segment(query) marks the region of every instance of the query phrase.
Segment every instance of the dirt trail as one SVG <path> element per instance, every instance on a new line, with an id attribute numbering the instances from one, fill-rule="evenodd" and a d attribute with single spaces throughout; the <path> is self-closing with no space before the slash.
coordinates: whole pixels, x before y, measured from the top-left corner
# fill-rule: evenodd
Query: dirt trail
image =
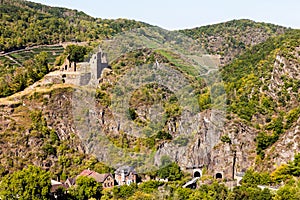
<path id="1" fill-rule="evenodd" d="M 21 63 L 20 63 L 9 55 L 8 54 L 4 55 L 4 56 L 12 61 L 18 65 L 21 66 Z"/>

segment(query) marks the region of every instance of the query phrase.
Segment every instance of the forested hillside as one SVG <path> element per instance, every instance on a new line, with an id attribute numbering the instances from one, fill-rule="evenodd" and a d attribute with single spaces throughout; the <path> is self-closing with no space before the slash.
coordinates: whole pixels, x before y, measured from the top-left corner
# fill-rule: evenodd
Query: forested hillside
<path id="1" fill-rule="evenodd" d="M 224 80 L 227 84 L 228 109 L 239 117 L 245 120 L 260 131 L 256 139 L 257 147 L 257 154 L 263 158 L 265 157 L 264 150 L 271 147 L 274 144 L 275 149 L 286 148 L 282 146 L 278 148 L 276 142 L 284 137 L 285 134 L 291 135 L 294 131 L 300 116 L 299 107 L 299 93 L 300 83 L 299 79 L 300 49 L 300 30 L 291 30 L 277 37 L 270 38 L 265 42 L 254 47 L 248 50 L 236 60 L 222 69 L 223 76 Z M 270 154 L 268 159 L 273 156 Z"/>
<path id="2" fill-rule="evenodd" d="M 95 18 L 89 16 L 82 12 L 64 8 L 52 7 L 27 1 L 15 0 L 3 0 L 0 6 L 0 52 L 36 45 L 47 44 L 55 44 L 67 41 L 95 41 L 95 40 L 108 38 L 117 33 L 139 27 L 148 25 L 144 23 L 126 19 L 119 19 L 115 20 Z"/>
<path id="3" fill-rule="evenodd" d="M 76 10 L 53 7 L 21 0 L 0 0 L 0 194 L 0 198 L 50 199 L 50 179 L 64 181 L 68 178 L 75 178 L 83 169 L 90 169 L 100 173 L 113 173 L 115 167 L 121 163 L 135 167 L 140 179 L 148 177 L 146 182 L 105 189 L 93 179 L 78 179 L 76 187 L 59 190 L 62 199 L 183 199 L 300 199 L 300 126 L 300 31 L 271 24 L 244 20 L 236 20 L 185 30 L 169 31 L 141 22 L 125 19 L 117 20 L 94 18 Z M 102 72 L 95 88 L 66 84 L 61 67 L 68 55 L 70 61 L 81 62 L 88 58 L 92 48 L 98 45 L 117 55 Z M 154 29 L 143 29 L 113 41 L 116 35 L 139 27 L 150 27 Z M 184 79 L 188 83 L 186 88 L 177 93 L 171 90 Z M 182 187 L 193 179 L 195 189 Z M 195 168 L 202 170 L 199 179 L 195 179 Z M 61 46 L 65 42 L 81 42 L 76 45 Z M 194 108 L 196 115 L 183 115 Z M 124 112 L 116 105 L 127 104 Z M 196 99 L 189 101 L 191 96 L 177 94 L 186 92 Z M 51 74 L 59 80 L 51 82 Z M 137 71 L 145 66 L 149 67 L 144 71 Z M 241 183 L 235 180 L 243 175 Z M 80 70 L 72 73 L 82 75 Z M 118 118 L 120 113 L 124 114 L 124 118 Z M 203 56 L 200 46 L 206 51 Z M 128 98 L 128 102 L 119 101 Z M 158 116 L 162 118 L 152 120 Z"/>
<path id="4" fill-rule="evenodd" d="M 237 56 L 243 53 L 247 49 L 255 45 L 265 41 L 270 37 L 275 36 L 282 33 L 287 30 L 287 28 L 280 26 L 272 24 L 266 23 L 255 22 L 251 20 L 243 19 L 239 20 L 234 20 L 222 23 L 204 26 L 198 27 L 197 28 L 181 30 L 181 32 L 199 41 L 207 52 L 211 54 L 217 54 L 221 56 L 221 66 L 229 63 Z"/>
<path id="5" fill-rule="evenodd" d="M 47 48 L 43 46 L 32 50 L 24 49 L 26 47 L 42 45 L 58 44 L 64 42 L 93 42 L 92 45 L 104 39 L 110 38 L 117 33 L 149 25 L 144 23 L 126 19 L 119 19 L 115 20 L 95 18 L 89 16 L 82 12 L 65 8 L 52 7 L 27 1 L 19 0 L 3 0 L 0 5 L 0 52 L 3 53 L 18 49 L 23 49 L 25 50 L 17 53 L 0 55 L 0 79 L 2 83 L 0 87 L 0 97 L 8 96 L 24 89 L 38 80 L 53 69 L 55 58 L 59 56 L 63 51 L 61 46 Z M 42 52 L 43 50 L 48 53 Z"/>
<path id="6" fill-rule="evenodd" d="M 181 188 L 183 184 L 189 180 L 190 176 L 181 172 L 177 165 L 173 164 L 164 165 L 157 171 L 152 173 L 162 178 L 170 177 L 169 183 L 150 181 L 137 185 L 117 187 L 113 189 L 101 191 L 101 198 L 124 199 L 144 197 L 151 199 L 158 198 L 169 199 L 279 199 L 297 199 L 299 192 L 299 154 L 294 153 L 300 149 L 293 149 L 288 158 L 284 158 L 276 151 L 289 151 L 293 144 L 278 146 L 279 142 L 284 144 L 290 140 L 285 139 L 285 135 L 292 134 L 295 129 L 299 115 L 298 79 L 300 35 L 298 30 L 292 30 L 249 49 L 230 64 L 223 67 L 221 71 L 224 79 L 228 106 L 227 123 L 224 130 L 231 127 L 230 123 L 236 124 L 233 130 L 225 132 L 212 153 L 219 160 L 218 165 L 225 165 L 226 159 L 231 160 L 234 154 L 224 151 L 227 158 L 223 160 L 218 157 L 219 150 L 228 148 L 232 151 L 236 150 L 240 154 L 244 153 L 245 159 L 253 154 L 246 155 L 248 151 L 241 152 L 239 148 L 246 143 L 252 143 L 257 149 L 249 149 L 257 155 L 253 163 L 242 160 L 238 163 L 246 163 L 249 167 L 240 186 L 231 190 L 220 182 L 225 182 L 229 179 L 217 180 L 211 175 L 211 169 L 215 167 L 214 163 L 209 164 L 198 184 L 198 189 Z M 100 163 L 92 156 L 86 155 L 76 134 L 72 132 L 72 116 L 70 104 L 73 92 L 77 88 L 61 85 L 50 85 L 39 89 L 24 96 L 6 100 L 15 100 L 15 102 L 2 102 L 1 108 L 2 122 L 1 126 L 2 150 L 1 174 L 5 176 L 1 185 L 7 189 L 0 189 L 0 195 L 7 195 L 14 188 L 18 188 L 17 174 L 27 173 L 24 177 L 36 182 L 29 174 L 28 170 L 42 170 L 30 167 L 6 176 L 7 173 L 21 169 L 25 166 L 32 163 L 50 171 L 45 177 L 58 177 L 64 180 L 69 176 L 73 176 L 85 168 L 90 168 L 102 172 L 110 172 L 110 168 Z M 111 103 L 111 89 L 118 77 L 142 62 L 151 63 L 156 60 L 170 65 L 176 69 L 185 66 L 174 53 L 160 50 L 142 49 L 123 55 L 112 63 L 112 69 L 103 77 L 106 81 L 102 82 L 96 94 L 98 112 L 104 112 L 110 116 L 108 107 Z M 141 125 L 147 124 L 147 116 L 144 116 L 148 106 L 152 105 L 157 99 L 165 99 L 164 109 L 169 122 L 176 121 L 176 117 L 181 116 L 177 101 L 168 90 L 154 85 L 148 85 L 136 91 L 132 96 L 129 115 L 132 120 Z M 118 135 L 108 135 L 113 144 L 124 149 L 129 152 L 147 152 L 151 149 L 159 149 L 162 143 L 166 143 L 173 139 L 173 134 L 165 129 L 154 134 L 146 140 L 137 139 L 125 133 Z M 268 189 L 261 190 L 257 185 L 270 185 L 277 186 L 285 183 L 277 192 L 272 192 Z M 81 194 L 75 189 L 66 194 L 65 198 L 76 199 Z M 275 155 L 287 163 L 276 168 L 274 164 Z M 106 117 L 102 125 L 107 130 L 111 128 L 110 119 Z M 199 88 L 199 101 L 205 94 L 205 88 Z M 203 110 L 209 110 L 211 106 L 203 104 Z M 239 137 L 246 133 L 245 141 Z M 186 76 L 191 74 L 187 71 L 182 71 Z M 192 83 L 197 82 L 190 76 Z M 248 132 L 249 126 L 254 132 Z M 8 180 L 12 180 L 14 184 L 9 184 Z M 166 192 L 157 192 L 163 188 Z M 293 162 L 288 161 L 295 157 Z M 258 171 L 252 170 L 251 166 Z"/>

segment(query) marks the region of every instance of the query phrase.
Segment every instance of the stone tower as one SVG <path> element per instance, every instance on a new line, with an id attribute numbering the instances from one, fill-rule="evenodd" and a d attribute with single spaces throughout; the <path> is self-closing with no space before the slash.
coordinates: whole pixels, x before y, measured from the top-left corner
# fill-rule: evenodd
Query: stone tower
<path id="1" fill-rule="evenodd" d="M 94 80 L 98 80 L 100 77 L 103 69 L 108 67 L 108 65 L 107 58 L 105 52 L 104 54 L 102 50 L 99 46 L 99 49 L 97 53 L 93 54 L 90 60 L 91 75 L 91 79 Z"/>

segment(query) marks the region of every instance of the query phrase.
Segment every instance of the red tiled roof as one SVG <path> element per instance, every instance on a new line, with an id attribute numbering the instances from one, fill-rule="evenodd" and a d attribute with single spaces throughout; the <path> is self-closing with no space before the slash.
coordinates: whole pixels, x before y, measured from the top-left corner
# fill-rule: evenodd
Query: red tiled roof
<path id="1" fill-rule="evenodd" d="M 86 169 L 88 170 L 84 170 L 78 175 L 81 176 L 88 176 L 93 173 L 93 171 Z"/>
<path id="2" fill-rule="evenodd" d="M 103 183 L 108 176 L 114 177 L 109 173 L 103 174 L 100 174 L 94 171 L 90 170 L 84 170 L 77 176 L 87 176 L 93 178 L 98 182 Z"/>

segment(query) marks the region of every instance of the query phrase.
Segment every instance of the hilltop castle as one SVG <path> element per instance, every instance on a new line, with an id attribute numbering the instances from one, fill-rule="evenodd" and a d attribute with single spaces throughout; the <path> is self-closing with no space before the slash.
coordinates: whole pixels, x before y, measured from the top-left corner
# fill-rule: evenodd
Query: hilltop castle
<path id="1" fill-rule="evenodd" d="M 100 77 L 103 70 L 104 69 L 108 67 L 108 63 L 106 54 L 102 52 L 104 51 L 99 47 L 98 51 L 91 56 L 89 62 L 79 62 L 81 63 L 70 62 L 69 57 L 69 55 L 66 59 L 64 63 L 61 67 L 61 68 L 60 72 L 63 83 L 72 84 L 80 86 L 87 85 L 97 85 Z"/>

